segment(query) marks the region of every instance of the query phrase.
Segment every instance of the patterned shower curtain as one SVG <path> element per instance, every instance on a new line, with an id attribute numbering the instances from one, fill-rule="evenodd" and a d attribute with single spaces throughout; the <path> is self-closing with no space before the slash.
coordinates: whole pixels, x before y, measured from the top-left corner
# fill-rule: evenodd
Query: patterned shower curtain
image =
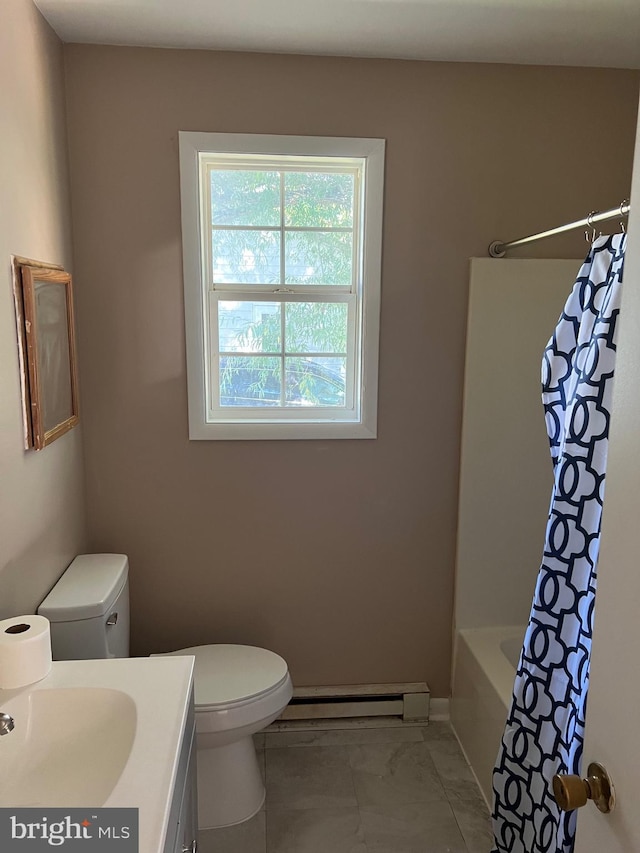
<path id="1" fill-rule="evenodd" d="M 598 557 L 605 478 L 611 397 L 616 350 L 616 332 L 624 256 L 625 234 L 597 238 L 591 248 L 543 356 L 542 372 L 543 402 L 554 470 L 554 479 L 542 562 L 535 590 L 531 614 L 515 679 L 514 694 L 493 777 L 495 852 L 506 853 L 572 853 L 576 812 L 560 812 L 550 787 L 554 773 L 580 774 L 582 753 Z"/>

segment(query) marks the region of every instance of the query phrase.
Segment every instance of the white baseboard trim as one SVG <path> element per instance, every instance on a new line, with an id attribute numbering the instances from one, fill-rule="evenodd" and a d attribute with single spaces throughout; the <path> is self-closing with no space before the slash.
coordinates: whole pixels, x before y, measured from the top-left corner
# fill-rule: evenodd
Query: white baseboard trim
<path id="1" fill-rule="evenodd" d="M 447 698 L 430 698 L 429 711 L 429 722 L 444 721 L 450 721 L 450 700 Z"/>

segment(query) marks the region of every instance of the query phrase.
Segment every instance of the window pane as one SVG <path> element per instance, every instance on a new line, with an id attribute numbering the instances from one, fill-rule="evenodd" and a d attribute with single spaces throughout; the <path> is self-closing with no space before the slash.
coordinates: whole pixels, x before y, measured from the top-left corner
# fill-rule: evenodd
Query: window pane
<path id="1" fill-rule="evenodd" d="M 288 232 L 285 236 L 285 283 L 298 284 L 319 284 L 352 285 L 352 233 L 331 232 L 327 233 Z"/>
<path id="2" fill-rule="evenodd" d="M 213 230 L 212 237 L 213 280 L 217 283 L 249 283 L 276 284 L 280 282 L 280 233 L 268 231 Z"/>
<path id="3" fill-rule="evenodd" d="M 285 222 L 286 226 L 307 227 L 353 227 L 354 176 L 349 174 L 285 172 Z"/>
<path id="4" fill-rule="evenodd" d="M 345 406 L 346 358 L 342 357 L 323 358 L 314 356 L 305 358 L 285 358 L 285 393 L 287 406 L 311 407 L 318 406 Z"/>
<path id="5" fill-rule="evenodd" d="M 269 172 L 249 170 L 211 170 L 211 206 L 212 224 L 217 225 L 266 226 L 280 226 L 280 174 L 276 172 Z"/>
<path id="6" fill-rule="evenodd" d="M 257 352 L 272 353 L 281 351 L 281 307 L 279 303 L 259 301 L 241 301 L 221 300 L 218 304 L 219 349 L 221 353 L 230 352 Z"/>
<path id="7" fill-rule="evenodd" d="M 220 360 L 220 403 L 222 407 L 234 406 L 271 407 L 280 405 L 281 382 L 281 359 L 276 357 L 261 356 L 257 357 L 223 356 Z"/>
<path id="8" fill-rule="evenodd" d="M 290 302 L 285 304 L 285 347 L 288 352 L 321 352 L 344 353 L 347 348 L 347 303 L 322 303 Z"/>

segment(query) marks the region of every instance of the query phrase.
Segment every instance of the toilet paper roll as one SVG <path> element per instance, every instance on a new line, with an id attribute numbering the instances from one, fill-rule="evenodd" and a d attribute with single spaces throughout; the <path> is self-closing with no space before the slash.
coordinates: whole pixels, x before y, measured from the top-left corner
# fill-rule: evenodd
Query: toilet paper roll
<path id="1" fill-rule="evenodd" d="M 50 672 L 52 660 L 49 620 L 39 615 L 25 615 L 0 621 L 0 689 L 12 689 L 22 687 L 39 681 Z"/>

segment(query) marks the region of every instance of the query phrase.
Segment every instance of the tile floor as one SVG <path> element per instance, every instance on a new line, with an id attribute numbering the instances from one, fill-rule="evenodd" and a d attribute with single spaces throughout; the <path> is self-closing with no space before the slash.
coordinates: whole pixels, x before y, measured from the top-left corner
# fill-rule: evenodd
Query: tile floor
<path id="1" fill-rule="evenodd" d="M 435 722 L 424 728 L 395 728 L 297 732 L 272 732 L 257 736 L 258 755 L 266 772 L 266 806 L 251 820 L 234 827 L 200 832 L 198 853 L 488 853 L 492 847 L 487 808 L 452 731 L 446 723 Z"/>

